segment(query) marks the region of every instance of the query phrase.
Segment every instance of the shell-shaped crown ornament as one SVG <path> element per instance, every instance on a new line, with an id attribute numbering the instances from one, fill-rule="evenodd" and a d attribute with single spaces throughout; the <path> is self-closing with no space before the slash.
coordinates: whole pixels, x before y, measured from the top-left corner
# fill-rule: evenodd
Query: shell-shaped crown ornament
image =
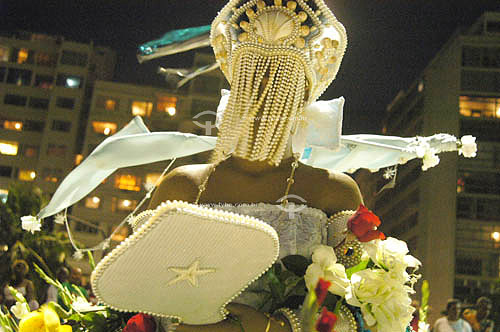
<path id="1" fill-rule="evenodd" d="M 211 33 L 211 43 L 216 57 L 226 78 L 231 83 L 235 68 L 232 66 L 239 54 L 246 52 L 253 52 L 266 56 L 285 56 L 297 58 L 303 62 L 308 82 L 309 96 L 308 102 L 312 102 L 319 98 L 336 76 L 347 45 L 347 37 L 343 25 L 339 22 L 323 0 L 297 0 L 293 1 L 279 0 L 231 0 L 220 12 L 212 24 Z"/>

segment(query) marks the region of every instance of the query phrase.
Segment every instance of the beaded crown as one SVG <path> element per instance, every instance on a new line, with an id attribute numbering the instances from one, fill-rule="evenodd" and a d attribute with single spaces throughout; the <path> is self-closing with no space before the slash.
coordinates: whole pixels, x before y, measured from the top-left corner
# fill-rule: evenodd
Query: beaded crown
<path id="1" fill-rule="evenodd" d="M 345 29 L 322 0 L 298 0 L 294 1 L 272 0 L 231 0 L 221 11 L 212 24 L 211 33 L 211 43 L 216 57 L 226 78 L 231 84 L 234 69 L 232 65 L 236 56 L 243 49 L 269 55 L 284 55 L 300 58 L 304 65 L 308 82 L 309 102 L 316 100 L 326 89 L 334 79 L 339 69 L 341 61 L 346 49 L 347 39 Z"/>

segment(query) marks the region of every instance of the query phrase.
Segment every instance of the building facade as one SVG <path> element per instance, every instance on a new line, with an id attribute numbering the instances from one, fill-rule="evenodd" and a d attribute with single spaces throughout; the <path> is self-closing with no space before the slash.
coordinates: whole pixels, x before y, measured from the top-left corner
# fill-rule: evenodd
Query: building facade
<path id="1" fill-rule="evenodd" d="M 397 184 L 394 189 L 385 191 L 376 196 L 373 208 L 383 221 L 383 229 L 387 235 L 397 237 L 407 241 L 410 251 L 423 262 L 422 276 L 430 282 L 431 294 L 430 304 L 433 309 L 430 320 L 434 321 L 445 307 L 448 298 L 456 297 L 466 301 L 475 300 L 478 296 L 492 293 L 498 284 L 500 261 L 500 13 L 485 13 L 470 29 L 456 32 L 409 89 L 400 93 L 388 107 L 384 130 L 384 134 L 404 136 L 428 136 L 442 132 L 449 133 L 459 137 L 472 134 L 477 137 L 478 149 L 477 158 L 467 159 L 450 153 L 441 155 L 440 165 L 425 172 L 421 172 L 421 161 L 413 161 L 399 168 Z"/>
<path id="2" fill-rule="evenodd" d="M 88 114 L 89 97 L 96 79 L 112 79 L 116 57 L 113 51 L 104 47 L 67 41 L 60 37 L 23 32 L 0 37 L 0 194 L 5 199 L 9 183 L 14 180 L 36 183 L 44 192 L 53 193 L 59 182 L 75 165 L 75 156 L 81 152 L 83 125 Z"/>

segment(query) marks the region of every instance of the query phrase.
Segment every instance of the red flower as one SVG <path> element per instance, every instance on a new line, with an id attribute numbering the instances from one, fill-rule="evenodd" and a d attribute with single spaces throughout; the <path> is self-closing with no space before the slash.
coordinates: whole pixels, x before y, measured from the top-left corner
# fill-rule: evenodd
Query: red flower
<path id="1" fill-rule="evenodd" d="M 364 206 L 361 204 L 356 212 L 348 221 L 348 229 L 357 237 L 360 242 L 368 242 L 375 239 L 385 239 L 385 235 L 381 232 L 376 229 L 381 223 L 379 218 Z"/>
<path id="2" fill-rule="evenodd" d="M 337 320 L 337 316 L 333 313 L 329 311 L 324 306 L 321 315 L 316 324 L 316 330 L 319 332 L 331 332 L 333 331 L 333 327 L 335 324 Z"/>
<path id="3" fill-rule="evenodd" d="M 317 303 L 320 307 L 326 297 L 328 292 L 328 288 L 330 287 L 331 283 L 330 281 L 327 281 L 321 278 L 320 278 L 316 286 L 315 291 L 317 299 Z"/>
<path id="4" fill-rule="evenodd" d="M 129 319 L 126 326 L 122 332 L 156 332 L 156 323 L 153 317 L 145 314 L 139 313 Z"/>

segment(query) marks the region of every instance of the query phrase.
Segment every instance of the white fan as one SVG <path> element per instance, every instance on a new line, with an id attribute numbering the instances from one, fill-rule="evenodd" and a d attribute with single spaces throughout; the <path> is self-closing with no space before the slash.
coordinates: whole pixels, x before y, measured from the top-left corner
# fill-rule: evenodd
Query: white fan
<path id="1" fill-rule="evenodd" d="M 272 227 L 255 218 L 177 201 L 171 202 L 167 201 L 159 206 L 153 213 L 152 217 L 141 226 L 99 263 L 92 275 L 92 287 L 98 299 L 110 307 L 120 311 L 148 313 L 157 316 L 176 318 L 187 324 L 210 324 L 223 320 L 226 315 L 225 306 L 238 295 L 251 283 L 263 274 L 277 259 L 279 252 L 279 242 L 277 233 Z"/>

